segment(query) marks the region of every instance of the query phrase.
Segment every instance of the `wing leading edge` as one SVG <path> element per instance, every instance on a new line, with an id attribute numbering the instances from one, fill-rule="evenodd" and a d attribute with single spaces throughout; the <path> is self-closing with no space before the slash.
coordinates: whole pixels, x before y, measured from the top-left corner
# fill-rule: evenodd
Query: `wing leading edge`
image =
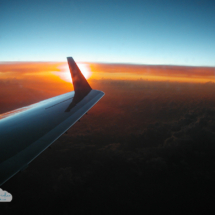
<path id="1" fill-rule="evenodd" d="M 74 91 L 54 97 L 20 109 L 0 115 L 0 186 L 17 173 L 23 169 L 58 138 L 63 134 L 90 109 L 104 96 L 104 93 L 100 91 L 92 89 L 74 61 L 71 57 L 67 57 L 74 87 Z"/>

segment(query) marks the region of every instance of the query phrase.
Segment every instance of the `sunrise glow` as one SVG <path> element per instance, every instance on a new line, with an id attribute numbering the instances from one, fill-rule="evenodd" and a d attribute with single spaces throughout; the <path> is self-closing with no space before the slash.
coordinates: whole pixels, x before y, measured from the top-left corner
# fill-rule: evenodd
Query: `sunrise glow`
<path id="1" fill-rule="evenodd" d="M 52 74 L 59 76 L 62 80 L 67 82 L 72 83 L 72 80 L 68 65 L 66 64 L 64 64 L 59 66 L 60 71 L 53 71 Z M 77 64 L 82 73 L 86 79 L 89 79 L 92 74 L 90 68 L 88 64 L 84 63 L 79 63 Z"/>
<path id="2" fill-rule="evenodd" d="M 151 81 L 164 81 L 179 82 L 202 83 L 211 82 L 215 82 L 215 67 L 197 67 L 175 66 L 168 66 L 160 65 L 162 66 L 147 65 L 143 65 L 121 64 L 103 64 L 89 63 L 92 74 L 91 79 L 97 79 L 97 80 L 101 79 L 124 80 L 139 80 L 139 79 Z"/>
<path id="3" fill-rule="evenodd" d="M 143 65 L 113 64 L 84 63 L 78 63 L 78 66 L 86 79 L 93 80 L 107 79 L 112 80 L 136 80 L 159 81 L 182 82 L 198 83 L 215 82 L 215 67 L 196 67 L 162 66 Z M 0 80 L 15 80 L 19 81 L 20 86 L 35 89 L 45 89 L 50 92 L 56 92 L 56 94 L 64 93 L 73 90 L 72 80 L 68 65 L 66 62 L 15 62 L 11 63 L 4 63 L 0 64 Z"/>

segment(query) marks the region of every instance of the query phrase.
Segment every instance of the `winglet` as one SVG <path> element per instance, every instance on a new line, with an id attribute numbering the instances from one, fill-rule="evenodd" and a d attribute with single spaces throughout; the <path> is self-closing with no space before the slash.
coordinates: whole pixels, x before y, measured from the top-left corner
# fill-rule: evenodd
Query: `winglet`
<path id="1" fill-rule="evenodd" d="M 66 111 L 69 111 L 72 106 L 73 106 L 83 99 L 92 89 L 87 81 L 83 75 L 75 62 L 72 57 L 67 57 L 69 67 L 71 75 L 74 88 L 75 94 L 71 107 L 68 107 Z"/>
<path id="2" fill-rule="evenodd" d="M 67 57 L 68 62 L 70 70 L 70 71 L 72 78 L 74 89 L 74 91 L 80 93 L 80 92 L 84 93 L 82 92 L 87 92 L 87 93 L 92 90 L 92 89 L 83 75 L 75 62 L 72 57 Z"/>

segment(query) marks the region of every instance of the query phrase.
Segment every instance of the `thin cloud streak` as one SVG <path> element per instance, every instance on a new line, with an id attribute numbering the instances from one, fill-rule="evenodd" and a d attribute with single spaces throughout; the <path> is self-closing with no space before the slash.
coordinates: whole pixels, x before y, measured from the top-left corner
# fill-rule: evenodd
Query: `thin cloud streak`
<path id="1" fill-rule="evenodd" d="M 12 73 L 16 72 L 23 73 L 28 73 L 37 72 L 35 73 L 42 72 L 48 72 L 59 71 L 63 70 L 59 67 L 66 64 L 64 63 L 66 62 L 2 62 L 4 63 L 0 63 L 0 72 L 8 72 Z"/>
<path id="2" fill-rule="evenodd" d="M 206 82 L 210 81 L 215 82 L 215 67 L 202 67 L 170 66 L 166 66 L 160 65 L 156 66 L 152 65 L 142 65 L 120 64 L 103 64 L 91 63 L 90 68 L 94 76 L 92 77 L 96 78 L 100 77 L 101 78 L 110 77 L 122 79 L 141 79 L 139 78 L 150 80 L 160 80 L 164 81 L 164 80 L 184 82 Z"/>
<path id="3" fill-rule="evenodd" d="M 88 79 L 101 79 L 126 80 L 133 80 L 142 79 L 152 81 L 165 81 L 188 82 L 215 82 L 215 67 L 190 67 L 182 66 L 144 65 L 118 64 L 87 63 L 82 63 L 80 65 L 84 65 L 88 68 L 88 72 L 90 72 L 92 76 Z M 67 81 L 71 83 L 71 79 L 68 67 L 66 62 L 2 62 L 0 65 L 0 79 L 8 79 L 12 78 L 29 80 L 38 77 L 43 80 L 47 79 L 55 79 L 56 83 L 58 81 L 62 82 Z"/>

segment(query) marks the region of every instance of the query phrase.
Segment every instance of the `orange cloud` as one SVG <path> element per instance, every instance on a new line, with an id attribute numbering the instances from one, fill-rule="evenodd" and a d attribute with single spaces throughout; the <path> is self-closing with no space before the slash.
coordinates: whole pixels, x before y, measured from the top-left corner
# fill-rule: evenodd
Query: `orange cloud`
<path id="1" fill-rule="evenodd" d="M 102 78 L 121 79 L 140 79 L 140 78 L 149 80 L 166 81 L 191 82 L 206 82 L 210 81 L 215 82 L 215 67 L 194 67 L 178 66 L 148 65 L 144 65 L 110 64 L 102 64 L 90 63 L 90 68 L 92 72 L 92 78 L 98 79 Z"/>
<path id="2" fill-rule="evenodd" d="M 74 89 L 71 83 L 66 82 L 61 78 L 61 74 L 65 74 L 65 62 L 11 62 L 7 63 L 3 62 L 5 63 L 0 63 L 0 81 L 6 81 L 11 88 L 11 83 L 16 83 L 18 82 L 20 87 L 25 88 L 31 89 L 38 90 L 53 96 L 68 92 Z M 70 75 L 69 70 L 67 75 Z"/>
<path id="3" fill-rule="evenodd" d="M 0 64 L 0 77 L 1 99 L 2 104 L 0 108 L 0 113 L 17 108 L 24 106 L 52 97 L 75 90 L 73 88 L 71 76 L 67 62 L 5 62 Z M 83 64 L 79 64 L 81 69 L 86 76 L 89 74 L 87 66 Z"/>
<path id="4" fill-rule="evenodd" d="M 30 73 L 37 72 L 35 73 L 42 72 L 48 72 L 57 71 L 61 71 L 60 65 L 61 66 L 65 65 L 65 62 L 3 62 L 5 63 L 0 63 L 0 72 L 4 73 L 7 72 L 12 73 L 16 72 L 21 73 Z"/>
<path id="5" fill-rule="evenodd" d="M 132 80 L 142 79 L 146 80 L 155 81 L 166 81 L 189 82 L 215 82 L 215 67 L 196 67 L 174 66 L 168 66 L 158 65 L 154 66 L 148 65 L 115 64 L 84 63 L 85 68 L 80 68 L 87 73 L 91 72 L 91 76 L 90 79 L 101 79 Z M 24 86 L 32 88 L 39 88 L 42 86 L 48 90 L 50 88 L 57 84 L 57 86 L 62 85 L 62 89 L 68 86 L 72 87 L 70 74 L 68 68 L 67 62 L 6 62 L 4 63 L 0 63 L 0 79 L 18 79 Z M 64 80 L 69 81 L 67 84 Z"/>

